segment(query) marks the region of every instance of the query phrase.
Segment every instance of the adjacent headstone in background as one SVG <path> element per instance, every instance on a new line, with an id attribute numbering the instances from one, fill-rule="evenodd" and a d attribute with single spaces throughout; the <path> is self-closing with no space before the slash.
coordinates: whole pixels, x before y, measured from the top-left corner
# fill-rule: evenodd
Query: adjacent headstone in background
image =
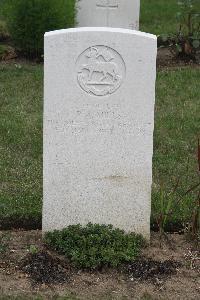
<path id="1" fill-rule="evenodd" d="M 111 224 L 127 231 L 132 231 L 143 234 L 148 239 L 150 232 L 150 220 L 152 169 L 154 110 L 157 42 L 155 36 L 131 30 L 104 28 L 80 28 L 52 32 L 45 34 L 45 90 L 44 113 L 44 195 L 43 218 L 43 231 L 49 231 L 55 229 L 60 229 L 69 225 L 80 223 L 84 225 L 89 222 L 104 224 Z"/>
<path id="2" fill-rule="evenodd" d="M 77 27 L 111 27 L 132 29 L 139 30 L 140 1 L 141 0 L 77 0 Z"/>

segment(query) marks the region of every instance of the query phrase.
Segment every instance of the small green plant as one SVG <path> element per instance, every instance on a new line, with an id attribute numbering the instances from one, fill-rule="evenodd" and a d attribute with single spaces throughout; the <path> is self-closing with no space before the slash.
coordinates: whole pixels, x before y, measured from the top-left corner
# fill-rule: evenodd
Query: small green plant
<path id="1" fill-rule="evenodd" d="M 176 54 L 183 57 L 187 57 L 194 58 L 200 48 L 200 4 L 199 0 L 178 0 L 178 4 L 180 8 L 177 14 L 177 18 L 179 25 L 179 29 L 177 35 L 172 39 L 171 48 Z"/>
<path id="2" fill-rule="evenodd" d="M 184 59 L 188 59 L 197 60 L 199 55 L 200 49 L 200 0 L 177 0 L 179 10 L 176 15 L 177 19 L 178 30 L 176 34 L 163 34 L 158 37 L 158 40 L 161 45 L 168 46 L 172 53 L 176 56 Z"/>
<path id="3" fill-rule="evenodd" d="M 40 250 L 36 247 L 38 246 L 32 245 L 30 245 L 29 250 L 30 253 L 33 254 L 37 254 L 39 251 Z"/>
<path id="4" fill-rule="evenodd" d="M 160 188 L 159 199 L 159 211 L 155 217 L 159 229 L 160 237 L 160 242 L 164 236 L 167 240 L 167 236 L 165 233 L 165 228 L 168 221 L 173 214 L 174 205 L 178 205 L 179 207 L 183 206 L 184 201 L 189 194 L 193 197 L 192 208 L 190 216 L 190 220 L 188 217 L 189 228 L 189 232 L 192 238 L 196 240 L 200 239 L 200 141 L 198 138 L 197 155 L 197 182 L 194 184 L 188 187 L 188 189 L 180 195 L 176 194 L 176 192 L 180 184 L 180 179 L 178 179 L 174 188 L 171 192 L 165 192 L 163 187 Z"/>
<path id="5" fill-rule="evenodd" d="M 6 60 L 11 59 L 16 57 L 16 54 L 14 48 L 8 45 L 3 44 L 1 45 L 0 43 L 0 61 L 2 60 Z"/>
<path id="6" fill-rule="evenodd" d="M 163 237 L 167 239 L 168 240 L 167 236 L 165 232 L 165 228 L 168 221 L 168 220 L 173 213 L 173 208 L 175 197 L 175 193 L 177 189 L 179 184 L 179 180 L 177 180 L 176 184 L 173 190 L 167 193 L 166 191 L 165 193 L 163 186 L 160 187 L 159 199 L 159 207 L 160 209 L 158 213 L 155 217 L 158 226 L 160 238 L 160 245 L 161 247 L 161 242 Z"/>
<path id="7" fill-rule="evenodd" d="M 7 50 L 7 46 L 5 45 L 0 45 L 0 61 L 2 59 L 5 54 Z"/>
<path id="8" fill-rule="evenodd" d="M 45 238 L 46 244 L 51 248 L 57 251 L 61 254 L 64 254 L 71 263 L 77 267 L 94 269 L 106 266 L 116 267 L 124 263 L 133 261 L 139 254 L 142 245 L 144 241 L 142 237 L 133 233 L 126 234 L 123 230 L 118 229 L 114 229 L 112 225 L 102 225 L 89 223 L 87 226 L 75 225 L 70 226 L 60 231 L 56 230 L 53 232 L 46 233 Z"/>
<path id="9" fill-rule="evenodd" d="M 8 19 L 9 30 L 16 49 L 28 57 L 41 57 L 43 53 L 43 43 L 44 33 L 48 31 L 70 27 L 74 21 L 74 0 L 55 0 L 17 0 L 12 3 L 10 11 L 10 15 Z"/>
<path id="10" fill-rule="evenodd" d="M 185 196 L 189 194 L 193 193 L 195 198 L 194 201 L 193 209 L 192 211 L 190 225 L 190 232 L 193 239 L 200 240 L 200 141 L 198 138 L 197 155 L 197 169 L 198 167 L 197 174 L 197 183 L 189 188 L 185 193 Z"/>
<path id="11" fill-rule="evenodd" d="M 0 21 L 0 42 L 5 40 L 9 38 L 9 34 L 7 26 L 5 21 L 1 20 Z"/>
<path id="12" fill-rule="evenodd" d="M 10 236 L 8 234 L 4 233 L 3 232 L 0 236 L 0 257 L 6 254 L 6 252 L 8 249 L 8 245 L 10 238 Z"/>
<path id="13" fill-rule="evenodd" d="M 170 214 L 170 212 L 172 205 L 173 198 L 169 192 L 169 194 L 165 193 L 164 189 L 161 186 L 160 190 L 159 201 L 160 199 L 159 205 L 160 203 L 160 212 L 157 217 L 157 222 L 160 234 L 161 235 L 163 234 L 165 230 L 165 226 L 167 222 L 168 218 Z"/>

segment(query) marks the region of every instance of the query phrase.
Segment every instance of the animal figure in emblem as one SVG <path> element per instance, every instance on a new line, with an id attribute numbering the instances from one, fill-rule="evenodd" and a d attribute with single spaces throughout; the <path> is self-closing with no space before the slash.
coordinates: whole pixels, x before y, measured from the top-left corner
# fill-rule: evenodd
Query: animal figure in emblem
<path id="1" fill-rule="evenodd" d="M 110 75 L 112 79 L 113 82 L 118 79 L 117 77 L 118 73 L 119 75 L 117 65 L 113 62 L 111 61 L 114 59 L 111 55 L 109 51 L 107 50 L 100 51 L 100 50 L 94 47 L 91 47 L 90 50 L 89 54 L 87 56 L 88 60 L 88 64 L 83 65 L 83 69 L 85 69 L 89 71 L 88 81 L 92 80 L 93 73 L 98 72 L 98 73 L 102 73 L 103 75 L 100 79 L 100 83 Z M 104 60 L 105 61 L 101 61 L 97 59 L 101 56 Z"/>

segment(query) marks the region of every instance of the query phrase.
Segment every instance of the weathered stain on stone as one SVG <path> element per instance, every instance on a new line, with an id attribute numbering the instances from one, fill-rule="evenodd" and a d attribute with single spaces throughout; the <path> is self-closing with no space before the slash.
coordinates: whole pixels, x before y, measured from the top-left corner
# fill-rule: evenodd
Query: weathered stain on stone
<path id="1" fill-rule="evenodd" d="M 132 178 L 127 176 L 114 175 L 110 175 L 112 176 L 107 176 L 98 178 L 94 178 L 94 179 L 99 180 L 106 180 L 117 181 L 119 182 L 130 179 Z"/>

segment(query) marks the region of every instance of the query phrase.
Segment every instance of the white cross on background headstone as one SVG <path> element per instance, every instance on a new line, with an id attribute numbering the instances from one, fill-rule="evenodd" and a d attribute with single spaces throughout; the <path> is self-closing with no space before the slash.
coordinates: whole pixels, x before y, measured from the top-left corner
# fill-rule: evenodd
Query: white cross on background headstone
<path id="1" fill-rule="evenodd" d="M 140 4 L 140 0 L 76 0 L 77 16 L 77 27 L 105 27 L 122 28 L 139 30 L 139 18 Z"/>
<path id="2" fill-rule="evenodd" d="M 106 22 L 107 24 L 105 25 L 109 26 L 110 25 L 109 22 L 109 18 L 110 10 L 113 9 L 117 9 L 118 7 L 118 5 L 116 1 L 114 0 L 114 3 L 113 0 L 109 0 L 103 1 L 99 0 L 96 5 L 97 9 L 106 9 Z"/>

